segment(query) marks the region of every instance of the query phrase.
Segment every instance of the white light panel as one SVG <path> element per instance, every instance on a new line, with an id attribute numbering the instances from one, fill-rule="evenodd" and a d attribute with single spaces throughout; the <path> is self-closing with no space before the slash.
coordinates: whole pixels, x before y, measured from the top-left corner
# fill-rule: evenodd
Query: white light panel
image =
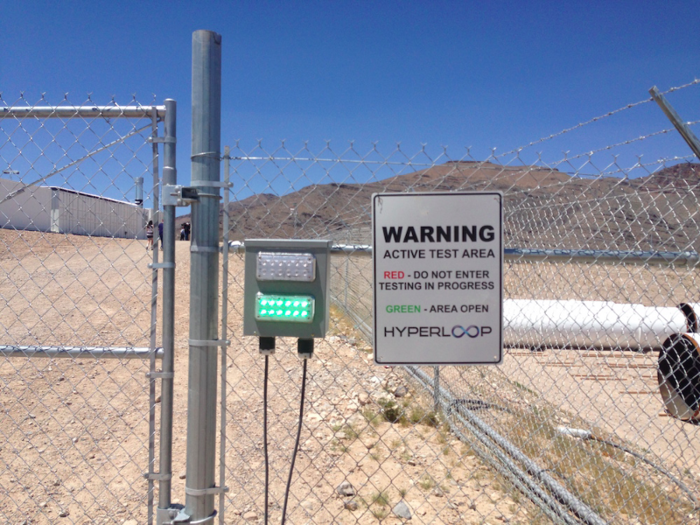
<path id="1" fill-rule="evenodd" d="M 285 281 L 308 282 L 314 281 L 316 272 L 316 262 L 313 254 L 302 253 L 258 252 L 256 268 L 256 276 L 258 281 Z"/>

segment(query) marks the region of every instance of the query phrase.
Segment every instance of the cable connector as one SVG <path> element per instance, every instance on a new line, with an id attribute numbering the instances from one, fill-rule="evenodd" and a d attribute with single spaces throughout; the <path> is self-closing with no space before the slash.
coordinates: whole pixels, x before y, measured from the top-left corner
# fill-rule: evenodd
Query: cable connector
<path id="1" fill-rule="evenodd" d="M 259 351 L 261 355 L 273 355 L 275 352 L 275 337 L 259 337 Z"/>
<path id="2" fill-rule="evenodd" d="M 314 348 L 314 339 L 306 339 L 298 338 L 298 354 L 300 358 L 305 359 L 309 359 L 313 356 Z"/>

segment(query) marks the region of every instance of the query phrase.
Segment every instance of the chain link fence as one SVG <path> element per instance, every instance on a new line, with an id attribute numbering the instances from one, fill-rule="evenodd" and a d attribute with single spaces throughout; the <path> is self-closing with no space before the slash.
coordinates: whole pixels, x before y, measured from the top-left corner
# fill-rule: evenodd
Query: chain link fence
<path id="1" fill-rule="evenodd" d="M 155 385 L 145 375 L 156 368 L 155 280 L 147 265 L 157 259 L 158 251 L 147 250 L 146 223 L 157 218 L 152 211 L 158 186 L 157 153 L 148 140 L 157 133 L 164 107 L 138 105 L 134 99 L 123 107 L 113 100 L 106 106 L 96 106 L 92 99 L 72 101 L 66 96 L 54 106 L 42 96 L 37 100 L 0 98 L 0 458 L 0 520 L 4 523 L 121 523 L 134 518 L 143 523 L 148 518 L 147 504 L 152 498 L 152 483 L 142 475 L 149 470 L 149 443 L 153 444 L 155 404 Z"/>
<path id="2" fill-rule="evenodd" d="M 260 238 L 329 238 L 344 248 L 333 255 L 331 329 L 309 364 L 301 439 L 289 494 L 285 494 L 297 429 L 302 370 L 293 339 L 281 338 L 270 362 L 268 421 L 270 492 L 266 510 L 263 403 L 264 363 L 254 338 L 242 338 L 243 260 L 234 251 L 225 259 L 222 338 L 233 342 L 221 356 L 224 387 L 222 441 L 220 523 L 261 522 L 267 509 L 273 522 L 279 522 L 287 496 L 289 523 L 449 523 L 697 523 L 700 473 L 697 426 L 669 416 L 661 397 L 673 374 L 657 373 L 659 349 L 671 332 L 697 328 L 698 169 L 671 127 L 597 145 L 581 154 L 556 155 L 558 141 L 568 141 L 583 129 L 654 108 L 649 98 L 503 154 L 423 148 L 411 155 L 401 147 L 301 147 L 234 144 L 227 155 L 234 187 L 226 197 L 220 226 L 225 240 Z M 133 523 L 152 522 L 155 474 L 158 402 L 155 378 L 158 342 L 158 282 L 148 264 L 158 262 L 159 250 L 148 251 L 145 223 L 158 220 L 158 146 L 152 143 L 162 117 L 160 106 L 94 106 L 91 100 L 56 104 L 0 99 L 0 239 L 4 245 L 0 355 L 0 519 L 10 523 Z M 504 363 L 497 367 L 376 367 L 372 358 L 371 193 L 499 189 L 504 194 L 505 272 Z M 175 366 L 173 435 L 173 505 L 181 503 L 185 484 L 185 356 L 188 341 L 189 242 L 176 242 Z M 667 152 L 668 157 L 648 162 L 639 157 L 646 150 Z M 645 314 L 634 324 L 630 308 L 662 319 L 662 329 Z M 216 489 L 189 487 L 189 495 Z M 696 89 L 696 82 L 674 89 Z"/>
<path id="3" fill-rule="evenodd" d="M 661 343 L 676 330 L 686 330 L 686 317 L 677 306 L 697 300 L 699 169 L 671 127 L 603 145 L 585 153 L 556 156 L 557 141 L 632 112 L 659 111 L 649 98 L 506 153 L 478 158 L 469 150 L 454 157 L 446 147 L 432 154 L 427 147 L 410 156 L 399 145 L 385 153 L 376 145 L 362 151 L 358 146 L 293 149 L 285 143 L 268 150 L 261 142 L 248 149 L 237 143 L 230 152 L 233 203 L 226 205 L 227 236 L 233 241 L 249 238 L 330 238 L 345 251 L 333 256 L 331 335 L 317 345 L 315 358 L 310 363 L 300 448 L 294 473 L 287 519 L 291 523 L 401 523 L 410 517 L 416 523 L 697 523 L 700 471 L 697 426 L 668 416 L 660 391 L 669 379 L 656 374 Z M 504 363 L 498 367 L 381 367 L 372 362 L 371 193 L 498 190 L 504 192 L 505 278 Z M 226 522 L 261 521 L 265 513 L 262 402 L 264 363 L 252 338 L 242 338 L 243 257 L 232 254 L 227 275 L 230 347 L 227 367 Z M 270 496 L 268 506 L 272 522 L 280 520 L 296 430 L 302 366 L 292 339 L 282 340 L 270 365 L 268 436 L 270 451 Z M 645 313 L 635 325 L 624 312 L 646 308 L 683 319 L 679 326 L 666 319 L 658 331 Z M 656 147 L 665 150 L 669 158 L 643 162 L 641 154 Z M 694 82 L 672 90 L 697 88 Z M 613 311 L 610 325 L 601 319 Z"/>

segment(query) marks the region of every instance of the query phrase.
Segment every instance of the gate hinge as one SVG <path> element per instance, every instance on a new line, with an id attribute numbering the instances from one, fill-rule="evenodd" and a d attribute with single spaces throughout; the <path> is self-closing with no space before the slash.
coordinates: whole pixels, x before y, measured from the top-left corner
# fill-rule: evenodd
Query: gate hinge
<path id="1" fill-rule="evenodd" d="M 185 486 L 185 493 L 189 495 L 196 496 L 216 495 L 222 493 L 229 493 L 229 488 L 225 486 L 223 487 L 212 487 L 204 489 L 196 489 Z"/>
<path id="2" fill-rule="evenodd" d="M 146 378 L 153 379 L 170 379 L 174 378 L 174 372 L 148 372 L 145 374 Z"/>
<path id="3" fill-rule="evenodd" d="M 184 506 L 177 504 L 171 504 L 170 508 L 157 508 L 156 515 L 156 525 L 174 525 L 180 523 L 189 523 L 190 516 L 184 512 Z"/>
<path id="4" fill-rule="evenodd" d="M 167 481 L 172 479 L 172 473 L 162 473 L 148 472 L 143 474 L 143 477 L 148 480 L 157 481 Z"/>
<path id="5" fill-rule="evenodd" d="M 201 340 L 189 339 L 187 343 L 191 346 L 207 346 L 222 347 L 229 346 L 232 342 L 229 340 L 217 340 L 219 339 L 211 340 Z"/>
<path id="6" fill-rule="evenodd" d="M 234 184 L 228 181 L 197 181 L 197 184 L 193 183 L 192 186 L 202 188 L 210 187 L 221 188 L 233 188 Z"/>
<path id="7" fill-rule="evenodd" d="M 153 270 L 162 269 L 174 269 L 175 267 L 175 263 L 173 262 L 164 262 L 162 263 L 150 263 L 147 265 L 149 269 L 155 269 Z"/>

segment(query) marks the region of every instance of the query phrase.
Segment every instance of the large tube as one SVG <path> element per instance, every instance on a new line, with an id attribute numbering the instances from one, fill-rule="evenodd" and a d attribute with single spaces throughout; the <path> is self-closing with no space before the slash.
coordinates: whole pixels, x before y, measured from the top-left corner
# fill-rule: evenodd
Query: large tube
<path id="1" fill-rule="evenodd" d="M 686 421 L 700 421 L 700 334 L 689 333 L 673 334 L 664 342 L 659 356 L 657 373 L 660 391 L 666 410 L 671 416 Z"/>
<path id="2" fill-rule="evenodd" d="M 589 347 L 630 349 L 635 350 L 660 349 L 664 340 L 672 333 L 686 332 L 692 325 L 687 314 L 679 307 L 652 307 L 636 304 L 621 304 L 599 301 L 539 300 L 507 300 L 503 302 L 504 341 L 507 346 L 534 348 L 551 347 L 585 348 Z"/>

